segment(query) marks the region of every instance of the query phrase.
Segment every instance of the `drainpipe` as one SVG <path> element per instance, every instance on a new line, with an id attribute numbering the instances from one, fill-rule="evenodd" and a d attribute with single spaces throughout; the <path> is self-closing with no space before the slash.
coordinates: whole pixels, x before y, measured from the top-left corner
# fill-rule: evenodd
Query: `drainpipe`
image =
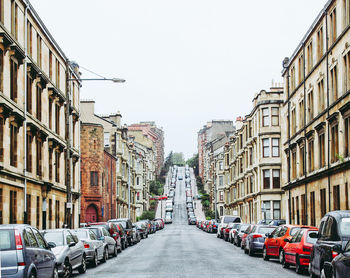
<path id="1" fill-rule="evenodd" d="M 328 28 L 328 24 L 327 11 L 325 12 L 326 24 L 326 72 L 327 84 L 326 82 L 327 88 L 326 87 L 327 95 L 327 119 L 329 116 L 329 102 L 330 104 L 329 97 L 329 52 L 328 54 L 329 49 L 329 45 Z M 330 127 L 328 122 L 327 127 L 327 134 L 328 138 L 327 151 L 327 168 L 330 169 Z M 328 207 L 328 211 L 331 211 L 331 188 L 330 175 L 328 172 L 328 200 L 329 198 Z"/>
<path id="2" fill-rule="evenodd" d="M 25 23 L 24 30 L 25 30 L 24 49 L 25 53 L 24 64 L 24 99 L 23 103 L 24 119 L 23 127 L 24 149 L 23 159 L 24 163 L 23 167 L 24 185 L 24 224 L 28 224 L 27 202 L 27 174 L 26 176 L 27 168 L 27 134 L 27 120 L 26 122 L 27 114 L 27 61 L 27 35 L 28 37 L 27 30 L 27 22 L 29 6 L 28 0 L 26 1 L 25 2 L 25 20 L 24 18 Z"/>
<path id="3" fill-rule="evenodd" d="M 303 83 L 304 91 L 304 112 L 303 110 L 304 116 L 304 127 L 303 125 L 304 131 L 304 148 L 303 157 L 304 161 L 303 166 L 303 174 L 306 179 L 307 174 L 306 171 L 306 156 L 307 158 L 306 151 L 306 99 L 307 101 L 306 94 L 306 72 L 305 53 L 305 44 L 303 43 L 303 64 L 304 70 L 303 75 L 304 85 Z M 307 197 L 307 182 L 305 182 L 305 195 L 304 204 L 305 208 L 303 217 L 302 221 L 305 220 L 306 220 L 306 223 L 305 223 L 307 226 L 307 210 L 308 206 Z M 306 219 L 303 218 L 306 216 Z"/>

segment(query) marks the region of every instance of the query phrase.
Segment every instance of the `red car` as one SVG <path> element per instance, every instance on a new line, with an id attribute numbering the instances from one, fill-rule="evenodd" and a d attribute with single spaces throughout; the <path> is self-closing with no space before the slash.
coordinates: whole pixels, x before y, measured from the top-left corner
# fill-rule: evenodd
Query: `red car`
<path id="1" fill-rule="evenodd" d="M 301 228 L 314 228 L 309 226 L 293 225 L 281 225 L 283 226 L 278 226 L 272 233 L 267 235 L 264 245 L 263 250 L 263 256 L 264 260 L 269 260 L 269 258 L 279 258 L 281 264 L 285 263 L 284 262 L 284 251 L 283 249 L 286 244 L 286 241 L 284 241 L 286 238 L 290 240 Z"/>
<path id="2" fill-rule="evenodd" d="M 311 250 L 312 252 L 313 244 L 317 241 L 317 237 L 318 229 L 316 228 L 309 228 L 305 229 L 299 229 L 295 235 L 291 239 L 285 238 L 286 245 L 284 247 L 284 254 L 283 267 L 287 268 L 291 265 L 296 265 L 296 272 L 299 274 L 308 268 L 310 260 Z"/>
<path id="3" fill-rule="evenodd" d="M 109 233 L 112 238 L 116 241 L 117 245 L 117 248 L 120 252 L 122 249 L 121 238 L 120 236 L 118 226 L 117 228 L 116 224 L 109 222 L 96 222 L 94 223 L 90 223 L 87 225 L 91 226 L 95 226 L 95 225 L 99 226 L 103 226 Z"/>
<path id="4" fill-rule="evenodd" d="M 241 249 L 245 249 L 246 245 L 246 239 L 248 235 L 249 234 L 250 234 L 255 225 L 250 225 L 245 231 L 241 238 Z"/>

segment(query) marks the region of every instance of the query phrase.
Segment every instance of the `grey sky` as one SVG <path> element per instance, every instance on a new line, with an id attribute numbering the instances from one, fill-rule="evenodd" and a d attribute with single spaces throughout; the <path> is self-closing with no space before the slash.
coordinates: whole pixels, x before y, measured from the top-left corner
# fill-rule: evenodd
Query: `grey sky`
<path id="1" fill-rule="evenodd" d="M 82 66 L 108 77 L 119 77 L 127 79 L 126 84 L 115 84 L 107 82 L 85 82 L 81 91 L 81 99 L 94 99 L 96 112 L 100 114 L 108 114 L 120 110 L 126 123 L 153 120 L 165 130 L 166 154 L 171 150 L 184 153 L 187 158 L 197 151 L 197 131 L 210 119 L 234 119 L 238 116 L 247 114 L 251 109 L 251 101 L 254 94 L 262 89 L 269 89 L 272 79 L 281 82 L 281 64 L 284 56 L 290 56 L 322 8 L 326 4 L 326 0 L 265 0 L 238 1 L 234 0 L 61 0 L 30 0 L 58 43 L 69 58 L 76 61 Z M 84 77 L 90 77 L 83 69 Z"/>

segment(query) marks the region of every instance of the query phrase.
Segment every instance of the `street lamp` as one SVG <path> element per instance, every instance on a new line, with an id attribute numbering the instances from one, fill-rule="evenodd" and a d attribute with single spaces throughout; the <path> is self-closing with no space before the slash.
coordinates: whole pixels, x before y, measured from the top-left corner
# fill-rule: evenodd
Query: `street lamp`
<path id="1" fill-rule="evenodd" d="M 68 79 L 68 81 L 80 81 L 78 82 L 83 81 L 112 81 L 114 83 L 123 83 L 127 81 L 125 79 L 117 78 L 100 78 L 78 79 L 72 78 L 74 79 Z"/>

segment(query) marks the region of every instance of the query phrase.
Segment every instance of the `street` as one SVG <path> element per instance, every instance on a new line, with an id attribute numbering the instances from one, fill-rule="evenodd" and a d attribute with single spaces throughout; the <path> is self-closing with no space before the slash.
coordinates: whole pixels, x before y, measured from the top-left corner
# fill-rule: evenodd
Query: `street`
<path id="1" fill-rule="evenodd" d="M 298 277 L 294 269 L 283 269 L 279 262 L 272 260 L 266 263 L 260 256 L 250 257 L 244 254 L 242 250 L 229 243 L 217 238 L 215 234 L 209 234 L 197 229 L 195 225 L 189 226 L 187 220 L 185 202 L 185 188 L 184 181 L 178 181 L 176 188 L 175 207 L 173 224 L 166 225 L 165 229 L 149 236 L 148 240 L 143 240 L 135 246 L 125 250 L 116 258 L 111 259 L 95 268 L 88 269 L 87 274 L 76 276 L 81 277 L 111 277 L 111 273 L 114 273 L 114 277 Z M 183 168 L 179 168 L 179 175 L 184 175 Z"/>

